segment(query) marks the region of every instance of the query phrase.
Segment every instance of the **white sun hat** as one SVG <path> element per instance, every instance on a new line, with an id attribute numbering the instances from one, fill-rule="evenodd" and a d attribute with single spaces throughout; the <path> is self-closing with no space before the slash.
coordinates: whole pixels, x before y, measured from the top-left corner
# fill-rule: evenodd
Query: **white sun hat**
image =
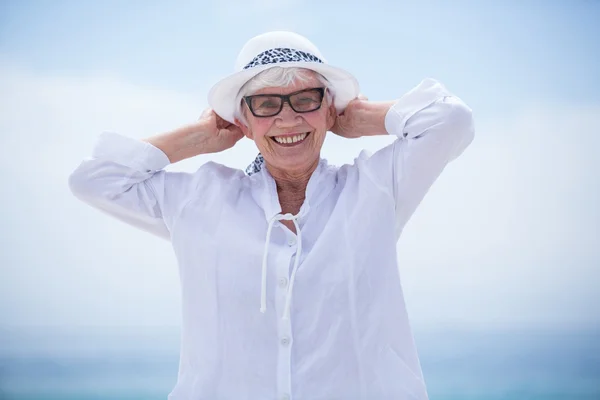
<path id="1" fill-rule="evenodd" d="M 297 67 L 309 69 L 317 72 L 324 76 L 330 84 L 334 95 L 334 104 L 339 115 L 344 110 L 350 101 L 357 97 L 359 93 L 359 84 L 355 77 L 345 70 L 329 65 L 317 47 L 306 38 L 296 33 L 284 31 L 275 31 L 262 34 L 252 38 L 244 45 L 237 58 L 234 73 L 216 83 L 209 92 L 208 97 L 209 106 L 222 118 L 233 123 L 240 105 L 239 91 L 245 83 L 264 70 L 274 67 Z"/>

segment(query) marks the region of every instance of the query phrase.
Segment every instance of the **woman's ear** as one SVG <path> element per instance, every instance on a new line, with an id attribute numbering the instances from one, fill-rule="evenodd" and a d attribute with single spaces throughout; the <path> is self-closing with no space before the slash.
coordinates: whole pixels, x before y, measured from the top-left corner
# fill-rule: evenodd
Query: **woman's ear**
<path id="1" fill-rule="evenodd" d="M 328 108 L 326 118 L 326 130 L 330 130 L 332 128 L 335 123 L 337 116 L 337 111 L 334 104 L 331 104 Z"/>
<path id="2" fill-rule="evenodd" d="M 251 130 L 242 122 L 237 118 L 235 118 L 234 121 L 235 123 L 240 129 L 245 136 L 250 139 L 253 140 L 253 136 Z"/>

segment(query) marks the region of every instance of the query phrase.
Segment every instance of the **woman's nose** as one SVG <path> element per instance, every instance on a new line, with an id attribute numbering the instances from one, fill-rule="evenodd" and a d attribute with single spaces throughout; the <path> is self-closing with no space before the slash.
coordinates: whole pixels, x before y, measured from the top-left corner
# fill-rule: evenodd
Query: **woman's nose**
<path id="1" fill-rule="evenodd" d="M 282 126 L 295 125 L 302 122 L 301 120 L 301 116 L 292 109 L 290 105 L 286 102 L 283 106 L 282 110 L 276 117 L 278 126 Z"/>

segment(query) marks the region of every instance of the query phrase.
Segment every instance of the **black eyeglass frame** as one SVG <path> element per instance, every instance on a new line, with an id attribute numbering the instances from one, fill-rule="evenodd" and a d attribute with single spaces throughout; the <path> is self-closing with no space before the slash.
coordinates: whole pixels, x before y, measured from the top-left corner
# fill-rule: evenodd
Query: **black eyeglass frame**
<path id="1" fill-rule="evenodd" d="M 307 113 L 319 110 L 321 108 L 325 96 L 326 88 L 322 87 L 315 88 L 310 88 L 297 91 L 286 95 L 270 94 L 263 94 L 253 95 L 242 97 L 250 110 L 255 117 L 260 118 L 265 118 L 272 117 L 278 115 L 282 111 L 283 107 L 286 102 L 288 103 L 291 109 L 297 113 Z M 321 94 L 321 100 L 317 108 L 306 111 L 299 111 L 294 108 L 290 99 L 293 96 L 299 94 L 303 92 L 312 91 L 316 90 Z M 256 114 L 251 103 L 252 99 L 257 97 L 276 97 L 281 99 L 280 107 L 275 113 L 267 115 L 260 115 Z"/>

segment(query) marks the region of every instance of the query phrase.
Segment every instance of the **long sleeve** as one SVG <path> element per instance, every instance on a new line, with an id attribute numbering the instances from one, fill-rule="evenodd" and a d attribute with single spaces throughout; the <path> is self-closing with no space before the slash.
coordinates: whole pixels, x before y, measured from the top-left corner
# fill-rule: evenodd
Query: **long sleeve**
<path id="1" fill-rule="evenodd" d="M 374 179 L 393 196 L 396 212 L 396 227 L 398 234 L 412 215 L 432 185 L 442 172 L 448 163 L 460 156 L 472 141 L 474 137 L 474 127 L 471 109 L 461 100 L 452 94 L 440 83 L 432 79 L 426 79 L 417 86 L 400 98 L 390 109 L 385 118 L 385 125 L 388 133 L 398 138 L 393 144 L 377 152 L 365 163 L 369 176 Z"/>
<path id="2" fill-rule="evenodd" d="M 69 186 L 74 195 L 82 201 L 131 225 L 170 240 L 170 229 L 174 219 L 179 211 L 190 191 L 194 189 L 195 175 L 190 173 L 168 172 L 162 170 L 170 163 L 167 156 L 159 149 L 148 143 L 113 133 L 102 133 L 99 138 L 90 157 L 85 159 L 72 173 L 69 178 Z"/>

